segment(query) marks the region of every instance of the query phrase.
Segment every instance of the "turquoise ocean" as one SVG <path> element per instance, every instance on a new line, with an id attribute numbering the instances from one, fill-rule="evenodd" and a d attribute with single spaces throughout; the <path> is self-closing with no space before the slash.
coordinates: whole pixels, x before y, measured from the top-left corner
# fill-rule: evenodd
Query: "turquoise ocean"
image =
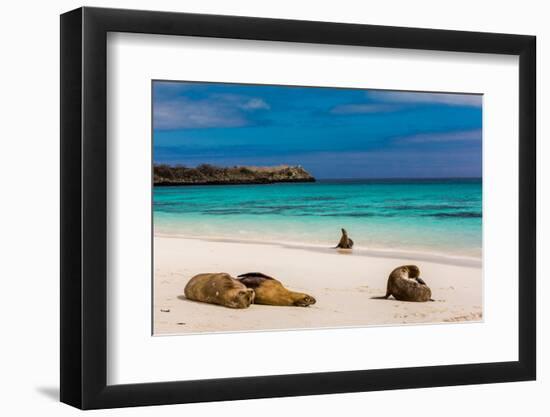
<path id="1" fill-rule="evenodd" d="M 340 228 L 346 228 L 357 249 L 424 253 L 438 255 L 476 258 L 480 259 L 482 251 L 482 179 L 454 179 L 416 180 L 319 180 L 314 183 L 284 183 L 265 185 L 234 185 L 153 187 L 153 216 L 155 233 L 160 234 L 244 241 L 281 242 L 324 247 L 334 247 L 341 236 Z"/>

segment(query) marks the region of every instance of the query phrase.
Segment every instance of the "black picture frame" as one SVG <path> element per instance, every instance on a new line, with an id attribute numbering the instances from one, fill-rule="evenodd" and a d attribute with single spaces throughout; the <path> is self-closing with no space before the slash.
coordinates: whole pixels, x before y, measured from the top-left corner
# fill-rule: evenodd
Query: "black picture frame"
<path id="1" fill-rule="evenodd" d="M 536 38 L 532 36 L 288 20 L 163 12 L 93 8 L 83 7 L 61 15 L 61 342 L 61 401 L 82 409 L 89 409 L 353 392 L 532 380 L 536 379 L 536 130 Z M 120 32 L 345 45 L 517 55 L 519 59 L 519 354 L 518 361 L 506 362 L 300 374 L 119 385 L 107 385 L 107 180 L 106 41 L 108 32 Z"/>

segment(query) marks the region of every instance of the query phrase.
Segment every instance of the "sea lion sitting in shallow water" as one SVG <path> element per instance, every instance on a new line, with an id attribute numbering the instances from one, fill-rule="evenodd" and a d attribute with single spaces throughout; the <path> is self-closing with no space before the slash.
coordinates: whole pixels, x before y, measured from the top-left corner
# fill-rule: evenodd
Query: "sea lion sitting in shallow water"
<path id="1" fill-rule="evenodd" d="M 254 300 L 255 294 L 253 290 L 249 289 L 237 279 L 233 278 L 227 273 L 204 273 L 195 276 L 188 282 L 184 290 L 186 298 L 191 300 L 220 305 L 232 308 L 246 308 L 250 306 Z"/>
<path id="2" fill-rule="evenodd" d="M 352 239 L 348 237 L 347 231 L 343 228 L 341 230 L 342 232 L 342 236 L 336 248 L 345 249 L 352 249 L 354 243 Z"/>
<path id="3" fill-rule="evenodd" d="M 414 265 L 405 265 L 394 269 L 389 276 L 387 283 L 387 290 L 386 294 L 383 298 L 389 298 L 392 294 L 395 299 L 402 301 L 413 301 L 418 302 L 433 301 L 431 298 L 431 290 L 419 276 L 420 272 L 418 267 Z"/>
<path id="4" fill-rule="evenodd" d="M 255 292 L 254 303 L 261 304 L 279 306 L 297 306 L 306 307 L 316 303 L 315 298 L 307 294 L 291 291 L 285 288 L 282 283 L 274 278 L 258 272 L 252 272 L 239 275 L 239 281 L 247 287 Z"/>

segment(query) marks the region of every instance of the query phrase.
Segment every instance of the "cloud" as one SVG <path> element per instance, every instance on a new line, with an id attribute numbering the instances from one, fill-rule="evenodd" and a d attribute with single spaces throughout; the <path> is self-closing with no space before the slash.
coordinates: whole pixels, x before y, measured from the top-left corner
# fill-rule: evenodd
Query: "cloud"
<path id="1" fill-rule="evenodd" d="M 247 125 L 247 120 L 234 110 L 225 106 L 208 101 L 195 101 L 182 98 L 172 100 L 159 102 L 154 104 L 154 115 L 153 120 L 154 128 L 163 130 L 223 127 L 239 127 Z"/>
<path id="2" fill-rule="evenodd" d="M 187 129 L 244 127 L 253 123 L 245 114 L 258 110 L 266 110 L 271 107 L 262 99 L 233 95 L 224 95 L 218 94 L 202 99 L 193 99 L 183 96 L 168 99 L 155 97 L 153 109 L 153 123 L 155 129 L 164 130 Z"/>
<path id="3" fill-rule="evenodd" d="M 253 98 L 244 103 L 241 107 L 242 109 L 249 110 L 270 109 L 270 107 L 264 100 L 257 98 Z"/>
<path id="4" fill-rule="evenodd" d="M 260 98 L 247 96 L 238 94 L 226 93 L 214 93 L 209 96 L 210 99 L 220 102 L 245 110 L 267 110 L 271 108 L 270 105 Z"/>
<path id="5" fill-rule="evenodd" d="M 367 93 L 367 97 L 378 102 L 408 104 L 412 104 L 416 103 L 421 104 L 442 104 L 452 106 L 482 107 L 482 95 L 476 94 L 441 93 L 406 92 L 376 91 L 369 91 Z"/>
<path id="6" fill-rule="evenodd" d="M 482 129 L 472 129 L 474 130 L 455 131 L 436 133 L 424 133 L 395 138 L 394 143 L 407 144 L 439 143 L 460 142 L 481 142 L 482 136 Z"/>
<path id="7" fill-rule="evenodd" d="M 374 91 L 367 91 L 365 94 L 367 102 L 363 103 L 352 103 L 336 105 L 329 112 L 335 115 L 344 115 L 365 114 L 388 113 L 410 108 L 418 104 L 434 104 L 450 106 L 473 107 L 482 107 L 482 95 L 466 94 L 432 93 L 412 92 Z"/>
<path id="8" fill-rule="evenodd" d="M 338 105 L 331 109 L 329 113 L 336 114 L 364 114 L 383 113 L 395 111 L 399 110 L 402 107 L 397 105 L 391 104 L 350 104 Z"/>

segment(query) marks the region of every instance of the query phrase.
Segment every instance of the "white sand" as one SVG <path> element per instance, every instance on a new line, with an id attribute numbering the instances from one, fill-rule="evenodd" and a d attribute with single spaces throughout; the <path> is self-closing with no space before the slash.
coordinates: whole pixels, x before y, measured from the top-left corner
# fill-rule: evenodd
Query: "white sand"
<path id="1" fill-rule="evenodd" d="M 420 323 L 436 323 L 458 321 L 480 321 L 482 317 L 482 270 L 478 262 L 422 260 L 407 254 L 400 258 L 398 254 L 380 254 L 376 256 L 354 253 L 343 253 L 333 249 L 309 249 L 288 245 L 232 242 L 155 236 L 154 243 L 155 276 L 154 281 L 154 334 L 173 334 L 281 329 L 290 329 Z M 241 310 L 190 301 L 184 298 L 183 291 L 188 280 L 200 272 L 227 272 L 233 276 L 258 270 L 279 279 L 287 288 L 313 295 L 317 301 L 315 305 L 305 308 L 255 305 Z M 419 303 L 374 299 L 370 297 L 384 295 L 388 275 L 396 267 L 404 264 L 417 264 L 421 271 L 421 276 L 431 288 L 434 302 Z"/>

